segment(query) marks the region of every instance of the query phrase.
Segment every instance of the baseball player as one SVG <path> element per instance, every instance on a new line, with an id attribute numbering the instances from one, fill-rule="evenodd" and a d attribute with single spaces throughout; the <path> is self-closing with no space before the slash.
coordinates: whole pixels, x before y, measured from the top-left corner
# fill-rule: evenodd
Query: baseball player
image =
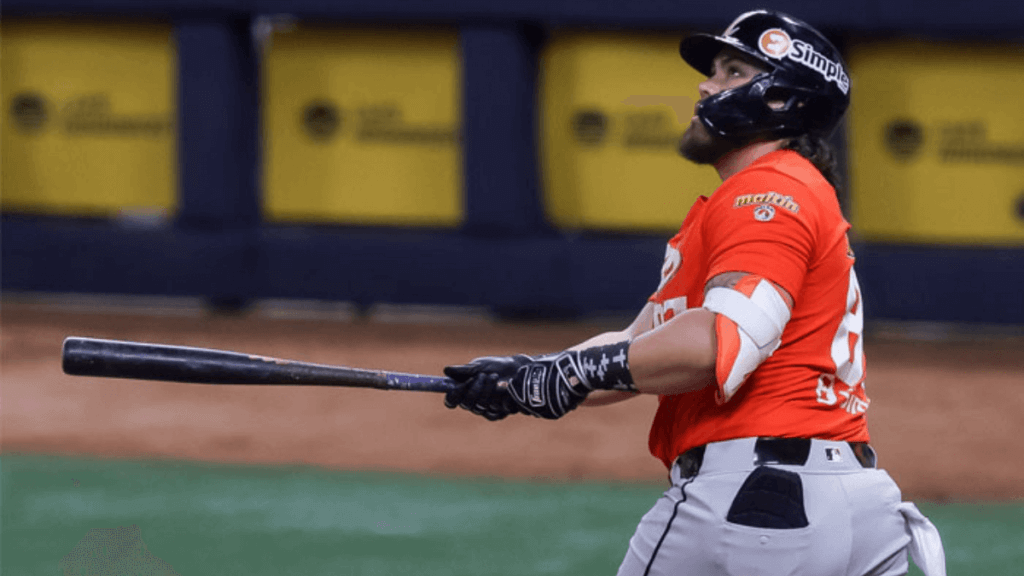
<path id="1" fill-rule="evenodd" d="M 697 34 L 682 40 L 681 58 L 705 76 L 692 120 L 678 145 L 682 157 L 715 167 L 724 182 L 710 196 L 698 198 L 667 247 L 658 287 L 629 328 L 598 335 L 563 352 L 540 356 L 485 357 L 444 371 L 462 385 L 445 396 L 448 408 L 460 406 L 495 421 L 517 412 L 555 420 L 582 404 L 601 405 L 645 394 L 659 395 L 659 406 L 650 429 L 649 450 L 669 468 L 672 485 L 641 520 L 619 570 L 619 575 L 717 574 L 890 575 L 908 573 L 908 549 L 928 576 L 945 574 L 944 558 L 938 533 L 911 503 L 902 503 L 899 488 L 877 464 L 867 431 L 862 297 L 835 188 L 837 181 L 833 151 L 827 141 L 848 107 L 851 84 L 838 49 L 810 25 L 778 12 L 762 10 L 742 14 L 720 35 Z"/>

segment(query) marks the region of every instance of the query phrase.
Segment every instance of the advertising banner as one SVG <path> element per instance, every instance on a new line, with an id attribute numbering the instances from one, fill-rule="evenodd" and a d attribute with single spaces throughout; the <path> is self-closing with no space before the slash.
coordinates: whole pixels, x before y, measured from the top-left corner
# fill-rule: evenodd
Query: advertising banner
<path id="1" fill-rule="evenodd" d="M 162 217 L 174 211 L 176 204 L 176 58 L 170 25 L 145 22 L 102 22 L 55 19 L 13 19 L 5 17 L 2 23 L 2 53 L 0 57 L 0 97 L 2 101 L 2 208 L 7 212 L 100 217 L 136 212 Z"/>
<path id="2" fill-rule="evenodd" d="M 898 242 L 1005 246 L 1024 246 L 1024 49 L 1019 45 L 986 45 L 946 44 L 900 41 L 853 46 L 849 60 L 853 85 L 849 121 L 852 218 L 856 232 L 865 239 Z"/>
<path id="3" fill-rule="evenodd" d="M 546 207 L 551 220 L 562 228 L 619 231 L 670 231 L 678 228 L 697 196 L 711 193 L 721 183 L 713 167 L 699 167 L 677 155 L 677 141 L 691 121 L 702 75 L 690 68 L 678 54 L 680 34 L 571 32 L 554 35 L 542 56 L 541 81 L 541 145 Z"/>
<path id="4" fill-rule="evenodd" d="M 367 29 L 304 26 L 274 32 L 263 48 L 264 217 L 273 222 L 454 226 L 461 222 L 463 212 L 460 138 L 459 133 L 461 78 L 457 36 L 454 31 L 393 28 Z"/>

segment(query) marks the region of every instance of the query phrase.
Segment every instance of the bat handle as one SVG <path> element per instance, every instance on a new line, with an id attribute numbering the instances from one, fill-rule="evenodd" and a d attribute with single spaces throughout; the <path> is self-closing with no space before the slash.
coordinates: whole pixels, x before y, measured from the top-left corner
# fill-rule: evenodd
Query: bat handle
<path id="1" fill-rule="evenodd" d="M 416 374 L 394 373 L 386 373 L 386 390 L 410 390 L 432 392 L 440 392 L 445 393 L 456 388 L 458 384 L 449 378 Z"/>

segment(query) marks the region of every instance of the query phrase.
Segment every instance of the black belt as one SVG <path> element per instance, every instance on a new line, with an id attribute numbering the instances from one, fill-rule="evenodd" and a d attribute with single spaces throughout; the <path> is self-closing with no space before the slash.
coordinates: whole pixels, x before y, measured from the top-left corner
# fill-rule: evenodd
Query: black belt
<path id="1" fill-rule="evenodd" d="M 760 437 L 755 441 L 754 451 L 754 462 L 756 466 L 773 464 L 784 465 L 805 465 L 809 457 L 811 448 L 811 440 L 804 438 L 784 438 Z M 698 473 L 701 467 L 707 445 L 701 445 L 688 450 L 677 458 L 681 476 L 687 478 L 694 476 Z M 874 468 L 876 464 L 876 456 L 874 450 L 869 444 L 862 442 L 847 442 L 858 462 L 865 468 Z"/>

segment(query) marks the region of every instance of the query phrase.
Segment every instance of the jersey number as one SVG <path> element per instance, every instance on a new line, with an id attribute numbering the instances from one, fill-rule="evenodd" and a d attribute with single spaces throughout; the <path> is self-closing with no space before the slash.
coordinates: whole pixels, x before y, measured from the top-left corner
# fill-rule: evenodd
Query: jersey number
<path id="1" fill-rule="evenodd" d="M 687 296 L 682 296 L 675 298 L 669 299 L 661 303 L 656 303 L 654 309 L 654 326 L 658 327 L 667 322 L 679 314 L 687 310 Z"/>
<path id="2" fill-rule="evenodd" d="M 860 288 L 855 272 L 851 266 L 846 303 L 846 310 L 831 344 L 831 357 L 836 367 L 835 374 L 824 374 L 820 376 L 817 388 L 817 400 L 821 403 L 834 406 L 842 402 L 842 407 L 852 414 L 862 413 L 867 410 L 868 401 L 855 393 L 863 386 L 865 373 L 865 364 L 863 352 L 863 308 Z"/>

